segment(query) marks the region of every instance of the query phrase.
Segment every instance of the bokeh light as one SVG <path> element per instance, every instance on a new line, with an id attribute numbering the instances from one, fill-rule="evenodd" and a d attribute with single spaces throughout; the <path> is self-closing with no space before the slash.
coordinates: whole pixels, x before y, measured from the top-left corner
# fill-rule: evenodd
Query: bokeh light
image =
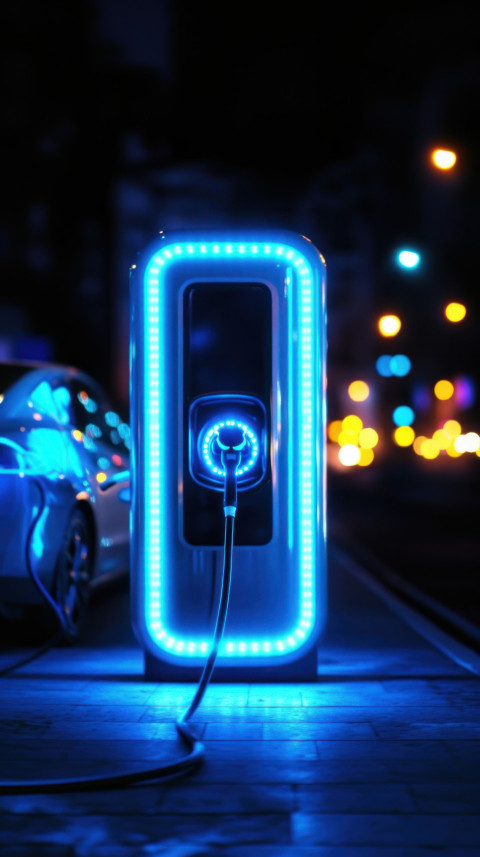
<path id="1" fill-rule="evenodd" d="M 393 412 L 392 417 L 394 424 L 398 426 L 410 426 L 415 418 L 415 413 L 411 407 L 402 405 L 395 408 Z"/>
<path id="2" fill-rule="evenodd" d="M 440 450 L 438 444 L 432 439 L 427 438 L 421 445 L 421 455 L 428 460 L 432 460 L 438 457 Z"/>
<path id="3" fill-rule="evenodd" d="M 350 444 L 341 447 L 338 452 L 338 456 L 341 463 L 345 466 L 352 466 L 358 464 L 360 459 L 360 450 L 356 445 Z"/>
<path id="4" fill-rule="evenodd" d="M 414 269 L 419 265 L 420 261 L 420 255 L 418 252 L 406 249 L 403 249 L 397 253 L 397 260 L 400 266 L 404 268 L 410 269 Z"/>
<path id="5" fill-rule="evenodd" d="M 352 445 L 350 444 L 357 445 L 358 433 L 354 432 L 346 432 L 342 431 L 338 437 L 337 441 L 339 446 Z"/>
<path id="6" fill-rule="evenodd" d="M 107 475 L 103 472 L 101 471 L 96 474 L 96 479 L 98 483 L 102 483 L 106 481 L 107 477 Z"/>
<path id="7" fill-rule="evenodd" d="M 358 440 L 359 446 L 364 449 L 372 449 L 378 444 L 379 438 L 378 434 L 373 428 L 367 427 L 359 431 Z"/>
<path id="8" fill-rule="evenodd" d="M 370 391 L 369 387 L 367 383 L 361 380 L 357 380 L 350 383 L 348 387 L 348 394 L 351 399 L 356 402 L 363 402 L 368 398 Z"/>
<path id="9" fill-rule="evenodd" d="M 381 335 L 385 337 L 392 337 L 398 334 L 401 328 L 401 321 L 399 317 L 395 315 L 385 315 L 380 317 L 378 324 L 378 329 Z"/>
<path id="10" fill-rule="evenodd" d="M 409 358 L 405 355 L 401 354 L 397 354 L 391 358 L 390 363 L 391 373 L 395 376 L 399 377 L 403 377 L 407 375 L 410 371 L 411 367 L 411 362 Z"/>
<path id="11" fill-rule="evenodd" d="M 475 385 L 471 378 L 464 376 L 458 376 L 454 381 L 454 385 L 455 391 L 454 395 L 456 404 L 461 408 L 470 408 L 474 403 L 476 398 Z"/>
<path id="12" fill-rule="evenodd" d="M 480 436 L 474 432 L 469 432 L 466 434 L 461 434 L 457 437 L 456 437 L 453 445 L 455 450 L 460 453 L 465 453 L 467 452 L 474 453 L 480 448 Z"/>
<path id="13" fill-rule="evenodd" d="M 364 467 L 369 465 L 373 462 L 374 458 L 374 454 L 372 448 L 360 448 L 360 456 L 358 461 L 358 465 Z"/>
<path id="14" fill-rule="evenodd" d="M 447 450 L 452 441 L 452 439 L 447 432 L 442 429 L 437 429 L 434 433 L 432 438 L 438 446 L 441 451 Z"/>
<path id="15" fill-rule="evenodd" d="M 360 432 L 363 427 L 363 423 L 360 417 L 356 415 L 347 415 L 342 421 L 342 432 L 348 433 L 356 435 Z"/>
<path id="16" fill-rule="evenodd" d="M 449 457 L 456 458 L 460 457 L 463 453 L 462 452 L 457 450 L 455 446 L 455 443 L 452 443 L 447 449 L 447 454 Z"/>
<path id="17" fill-rule="evenodd" d="M 457 437 L 462 431 L 461 424 L 456 420 L 451 419 L 446 421 L 443 425 L 443 430 L 449 437 L 453 439 Z"/>
<path id="18" fill-rule="evenodd" d="M 394 440 L 397 445 L 401 447 L 407 447 L 412 445 L 415 439 L 415 433 L 412 427 L 406 425 L 402 425 L 395 429 L 394 434 Z"/>
<path id="19" fill-rule="evenodd" d="M 438 148 L 432 151 L 431 156 L 431 162 L 437 169 L 444 170 L 452 169 L 457 160 L 455 151 Z"/>
<path id="20" fill-rule="evenodd" d="M 340 434 L 342 430 L 342 420 L 335 420 L 330 422 L 327 428 L 327 435 L 329 439 L 333 442 L 337 442 Z"/>
<path id="21" fill-rule="evenodd" d="M 422 449 L 423 445 L 427 439 L 424 435 L 420 435 L 415 438 L 415 439 L 413 443 L 413 448 L 416 454 L 421 455 L 422 453 Z"/>
<path id="22" fill-rule="evenodd" d="M 391 377 L 392 373 L 391 364 L 391 359 L 392 359 L 390 355 L 381 355 L 376 362 L 376 367 L 378 374 L 384 377 Z"/>
<path id="23" fill-rule="evenodd" d="M 448 380 L 442 379 L 435 384 L 434 391 L 436 398 L 442 401 L 446 401 L 452 397 L 454 392 L 454 387 L 452 383 Z"/>
<path id="24" fill-rule="evenodd" d="M 461 321 L 465 318 L 466 314 L 466 307 L 462 303 L 452 302 L 445 307 L 445 315 L 447 319 L 451 322 L 457 322 Z"/>

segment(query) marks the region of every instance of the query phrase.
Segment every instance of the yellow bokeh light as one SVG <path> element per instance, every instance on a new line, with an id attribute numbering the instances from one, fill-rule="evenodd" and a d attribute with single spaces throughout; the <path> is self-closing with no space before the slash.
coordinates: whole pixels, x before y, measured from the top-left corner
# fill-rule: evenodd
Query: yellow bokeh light
<path id="1" fill-rule="evenodd" d="M 343 419 L 342 424 L 342 430 L 347 433 L 358 435 L 363 427 L 363 423 L 360 417 L 353 415 L 348 415 Z"/>
<path id="2" fill-rule="evenodd" d="M 340 448 L 338 452 L 338 456 L 341 463 L 345 466 L 352 466 L 358 464 L 360 459 L 360 452 L 359 448 L 353 445 L 345 445 Z"/>
<path id="3" fill-rule="evenodd" d="M 411 426 L 399 426 L 394 432 L 394 440 L 397 445 L 403 447 L 411 446 L 415 439 L 415 432 Z"/>
<path id="4" fill-rule="evenodd" d="M 333 442 L 337 442 L 339 436 L 342 430 L 342 420 L 334 420 L 328 425 L 327 432 L 328 438 Z"/>
<path id="5" fill-rule="evenodd" d="M 452 443 L 447 449 L 447 454 L 449 457 L 456 458 L 461 456 L 462 452 L 458 451 L 455 447 L 454 443 Z"/>
<path id="6" fill-rule="evenodd" d="M 97 482 L 102 483 L 106 481 L 107 477 L 105 473 L 100 471 L 96 474 L 96 478 Z"/>
<path id="7" fill-rule="evenodd" d="M 451 398 L 454 392 L 454 387 L 452 383 L 447 380 L 443 379 L 438 381 L 435 385 L 434 389 L 434 393 L 437 399 L 443 401 L 447 400 Z"/>
<path id="8" fill-rule="evenodd" d="M 362 429 L 359 433 L 358 440 L 359 446 L 364 449 L 373 449 L 378 443 L 379 437 L 377 432 L 372 428 L 366 428 Z"/>
<path id="9" fill-rule="evenodd" d="M 462 431 L 460 423 L 457 421 L 452 419 L 445 422 L 443 426 L 443 430 L 450 438 L 454 438 L 458 436 Z"/>
<path id="10" fill-rule="evenodd" d="M 466 315 L 466 308 L 463 304 L 455 302 L 450 302 L 445 308 L 445 315 L 447 319 L 451 322 L 458 322 L 464 319 Z"/>
<path id="11" fill-rule="evenodd" d="M 446 431 L 440 429 L 435 431 L 433 435 L 433 440 L 438 446 L 440 450 L 446 450 L 451 442 L 451 438 Z"/>
<path id="12" fill-rule="evenodd" d="M 394 315 L 384 315 L 379 319 L 378 324 L 378 329 L 382 336 L 387 337 L 392 337 L 398 334 L 401 328 L 401 322 L 398 316 Z"/>
<path id="13" fill-rule="evenodd" d="M 351 399 L 356 402 L 360 402 L 364 401 L 368 398 L 370 391 L 369 387 L 367 383 L 361 380 L 358 380 L 351 382 L 348 388 L 348 394 Z"/>
<path id="14" fill-rule="evenodd" d="M 455 151 L 438 148 L 431 153 L 431 161 L 436 168 L 442 170 L 449 170 L 455 165 L 457 158 Z"/>
<path id="15" fill-rule="evenodd" d="M 358 462 L 359 466 L 367 466 L 371 464 L 374 459 L 374 454 L 372 448 L 362 448 L 360 451 L 360 457 Z"/>
<path id="16" fill-rule="evenodd" d="M 351 432 L 344 432 L 342 431 L 338 437 L 337 441 L 339 446 L 352 445 L 357 446 L 358 434 Z"/>
<path id="17" fill-rule="evenodd" d="M 421 455 L 425 458 L 430 460 L 438 457 L 440 450 L 438 446 L 434 440 L 426 438 L 421 447 Z"/>
<path id="18" fill-rule="evenodd" d="M 0 403 L 2 403 L 4 399 L 4 394 L 0 394 Z"/>
<path id="19" fill-rule="evenodd" d="M 424 443 L 427 439 L 425 436 L 419 435 L 420 436 L 416 437 L 413 443 L 413 448 L 416 454 L 420 455 L 422 454 L 421 450 Z"/>
<path id="20" fill-rule="evenodd" d="M 82 441 L 83 437 L 83 435 L 81 431 L 77 429 L 75 429 L 72 431 L 72 435 L 75 440 L 79 442 Z"/>

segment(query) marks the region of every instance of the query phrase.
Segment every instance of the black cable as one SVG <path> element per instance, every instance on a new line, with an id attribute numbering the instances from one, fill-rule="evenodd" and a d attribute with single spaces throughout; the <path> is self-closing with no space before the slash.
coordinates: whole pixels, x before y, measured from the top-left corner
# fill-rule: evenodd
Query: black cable
<path id="1" fill-rule="evenodd" d="M 16 662 L 0 670 L 0 677 L 8 674 L 32 662 L 55 646 L 63 638 L 65 631 L 65 621 L 62 612 L 46 588 L 39 579 L 32 564 L 30 555 L 31 549 L 31 543 L 34 531 L 44 511 L 46 504 L 45 490 L 41 480 L 35 477 L 31 477 L 31 481 L 36 485 L 40 493 L 40 501 L 38 510 L 32 521 L 28 530 L 25 545 L 25 558 L 27 570 L 30 578 L 32 582 L 41 595 L 43 599 L 49 606 L 54 614 L 59 625 L 57 633 L 52 637 L 42 646 L 33 652 Z"/>
<path id="2" fill-rule="evenodd" d="M 219 646 L 224 630 L 229 601 L 232 569 L 232 555 L 234 532 L 234 514 L 226 514 L 225 522 L 224 563 L 221 594 L 211 651 L 205 665 L 194 697 L 188 709 L 175 724 L 178 733 L 189 751 L 188 755 L 177 761 L 154 768 L 117 775 L 56 780 L 22 781 L 0 781 L 0 794 L 21 794 L 74 792 L 117 788 L 131 785 L 149 780 L 163 780 L 184 775 L 193 771 L 200 766 L 204 758 L 204 747 L 186 723 L 197 709 L 205 693 L 212 674 Z"/>
<path id="3" fill-rule="evenodd" d="M 223 635 L 228 607 L 231 582 L 234 523 L 235 519 L 233 515 L 225 515 L 224 551 L 224 568 L 219 606 L 214 636 L 210 653 L 205 665 L 194 697 L 189 707 L 176 724 L 178 730 L 194 714 L 202 699 L 211 677 L 218 651 L 218 647 Z"/>

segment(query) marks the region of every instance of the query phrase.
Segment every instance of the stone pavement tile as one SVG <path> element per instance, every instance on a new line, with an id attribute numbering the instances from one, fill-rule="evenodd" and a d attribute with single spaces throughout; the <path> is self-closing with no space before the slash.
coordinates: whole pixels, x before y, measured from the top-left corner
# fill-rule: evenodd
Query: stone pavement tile
<path id="1" fill-rule="evenodd" d="M 479 766 L 479 783 L 480 781 L 480 740 L 476 739 L 468 739 L 468 736 L 465 736 L 466 740 L 446 740 L 443 742 L 446 749 L 450 752 L 452 757 L 460 761 L 469 760 L 475 760 Z"/>
<path id="2" fill-rule="evenodd" d="M 9 736 L 8 740 L 2 740 L 0 755 L 0 767 L 3 773 L 5 765 L 12 760 L 16 760 L 29 762 L 32 768 L 34 772 L 36 760 L 67 759 L 71 749 L 69 744 L 65 742 L 49 741 L 42 737 L 40 741 L 33 738 L 22 738 Z"/>
<path id="3" fill-rule="evenodd" d="M 195 717 L 205 723 L 231 723 L 240 726 L 247 723 L 274 723 L 278 722 L 291 723 L 380 723 L 405 724 L 420 719 L 418 707 L 414 705 L 396 705 L 385 708 L 378 706 L 378 700 L 376 705 L 364 706 L 320 706 L 284 708 L 280 707 L 241 708 L 237 707 L 212 707 L 208 709 L 201 705 Z M 425 722 L 437 722 L 442 720 L 471 721 L 475 719 L 472 714 L 473 708 L 463 711 L 447 702 L 442 706 L 426 706 L 421 708 L 421 720 Z M 135 711 L 142 710 L 139 722 L 157 722 L 173 720 L 185 710 L 181 707 L 168 709 L 149 705 L 144 708 L 140 706 L 131 709 Z M 86 719 L 94 719 L 94 713 L 102 710 L 101 706 L 78 706 L 79 712 L 86 708 Z M 111 708 L 112 719 L 122 720 L 121 711 Z"/>
<path id="4" fill-rule="evenodd" d="M 165 798 L 162 807 L 162 813 L 185 814 L 202 814 L 223 813 L 258 814 L 291 813 L 295 807 L 295 795 L 292 785 L 238 783 L 229 785 L 224 783 L 211 785 L 207 788 L 203 784 L 192 782 L 180 784 L 166 791 Z"/>
<path id="5" fill-rule="evenodd" d="M 337 706 L 342 707 L 356 706 L 361 707 L 377 707 L 391 704 L 391 698 L 379 682 L 369 682 L 365 684 L 355 682 L 347 684 L 343 683 L 311 688 L 308 693 L 302 692 L 302 701 L 304 706 L 309 707 Z M 432 694 L 433 698 L 428 697 L 431 705 L 441 704 L 445 705 L 444 701 Z M 410 704 L 410 700 L 406 695 L 404 704 Z"/>
<path id="6" fill-rule="evenodd" d="M 355 784 L 337 783 L 330 783 L 321 785 L 297 786 L 295 790 L 297 811 L 309 813 L 343 813 L 347 814 L 364 813 L 411 813 L 415 811 L 415 805 L 407 786 L 396 783 L 359 783 Z"/>
<path id="7" fill-rule="evenodd" d="M 129 763 L 134 761 L 146 767 L 153 762 L 175 759 L 185 754 L 185 747 L 179 739 L 175 740 L 175 729 L 170 736 L 172 740 L 163 739 L 156 741 L 139 739 L 132 741 L 127 738 L 123 740 L 93 740 L 84 739 L 76 740 L 73 734 L 71 741 L 66 745 L 67 751 L 66 758 L 70 761 L 81 759 L 89 759 L 95 761 L 109 761 L 114 759 L 123 760 Z M 51 745 L 65 745 L 65 741 L 56 742 L 52 740 Z"/>
<path id="8" fill-rule="evenodd" d="M 375 740 L 376 736 L 369 723 L 293 723 L 283 722 L 266 724 L 263 731 L 263 739 L 268 740 L 278 740 L 282 739 L 301 740 L 317 739 L 326 741 L 331 740 Z"/>
<path id="9" fill-rule="evenodd" d="M 299 812 L 292 815 L 292 836 L 295 843 L 302 844 L 371 845 L 370 846 L 395 845 L 405 848 L 411 846 L 427 846 L 434 848 L 445 849 L 449 846 L 476 846 L 480 848 L 480 817 L 460 814 L 443 816 L 439 815 L 365 814 L 317 814 Z"/>
<path id="10" fill-rule="evenodd" d="M 316 744 L 320 758 L 325 759 L 383 759 L 387 760 L 396 759 L 406 759 L 430 761 L 451 761 L 451 755 L 443 742 L 416 740 L 387 740 L 379 739 L 375 741 L 317 741 Z"/>
<path id="11" fill-rule="evenodd" d="M 442 783 L 434 782 L 422 784 L 410 784 L 409 789 L 416 811 L 423 813 L 449 814 L 453 813 L 480 814 L 480 777 L 474 787 L 470 784 L 456 782 Z"/>
<path id="12" fill-rule="evenodd" d="M 433 855 L 444 855 L 444 857 L 478 857 L 478 850 L 476 846 L 462 848 L 450 847 L 446 850 L 435 849 L 434 851 L 429 847 L 409 847 L 407 851 L 403 845 L 399 843 L 394 845 L 370 846 L 316 845 L 312 846 L 290 845 L 272 846 L 244 845 L 239 847 L 235 846 L 221 852 L 222 857 L 433 857 Z M 207 852 L 187 851 L 183 853 L 180 852 L 176 855 L 172 853 L 167 857 L 216 857 L 216 851 Z"/>
<path id="13" fill-rule="evenodd" d="M 224 706 L 246 706 L 248 702 L 249 685 L 213 684 L 208 687 L 204 698 L 201 706 L 213 707 Z M 185 706 L 189 704 L 196 690 L 196 682 L 187 684 L 162 684 L 154 686 L 153 691 L 149 696 L 149 705 L 174 706 Z"/>
<path id="14" fill-rule="evenodd" d="M 383 739 L 400 739 L 447 740 L 480 738 L 480 723 L 465 721 L 456 723 L 455 719 L 436 722 L 424 722 L 421 712 L 419 721 L 406 724 L 374 724 L 373 728 L 376 735 Z"/>
<path id="15" fill-rule="evenodd" d="M 5 694 L 21 695 L 27 688 L 28 692 L 45 691 L 57 692 L 63 695 L 78 692 L 86 691 L 88 687 L 92 684 L 91 679 L 87 677 L 77 678 L 73 677 L 49 675 L 30 675 L 29 673 L 18 670 L 10 674 L 2 677 L 2 696 Z"/>
<path id="16" fill-rule="evenodd" d="M 319 759 L 314 761 L 274 759 L 252 759 L 248 757 L 228 759 L 221 756 L 212 757 L 207 748 L 207 757 L 204 765 L 195 775 L 194 782 L 231 783 L 247 782 L 252 783 L 302 784 L 315 783 L 364 783 L 425 784 L 434 781 L 450 785 L 454 789 L 457 783 L 469 784 L 470 789 L 476 790 L 478 783 L 478 765 L 474 760 L 457 765 L 450 759 L 439 761 L 396 758 L 398 759 Z"/>
<path id="17" fill-rule="evenodd" d="M 381 684 L 386 693 L 393 695 L 400 694 L 407 694 L 411 692 L 418 693 L 434 694 L 438 695 L 443 693 L 442 685 L 444 684 L 443 680 L 439 682 L 432 679 L 426 679 L 414 678 L 409 676 L 398 679 L 394 677 L 382 679 Z M 452 679 L 452 683 L 456 683 L 457 679 Z"/>
<path id="18" fill-rule="evenodd" d="M 39 686 L 32 689 L 30 681 L 22 686 L 12 687 L 5 691 L 2 683 L 2 705 L 22 702 L 31 704 L 33 709 L 40 700 L 42 704 L 61 705 L 91 705 L 94 701 L 96 705 L 121 706 L 140 705 L 148 703 L 152 696 L 151 692 L 135 689 L 123 690 L 114 685 L 96 685 L 94 690 L 87 693 L 78 688 L 65 692 L 58 688 L 43 688 Z"/>
<path id="19" fill-rule="evenodd" d="M 75 852 L 75 846 L 71 845 L 54 845 L 50 844 L 44 845 L 36 842 L 35 846 L 14 844 L 8 845 L 2 842 L 0 836 L 0 844 L 2 857 L 76 857 Z M 126 855 L 118 855 L 118 857 L 126 857 Z"/>
<path id="20" fill-rule="evenodd" d="M 77 849 L 75 853 L 97 855 L 101 847 L 116 844 L 136 847 L 135 855 L 158 855 L 160 847 L 172 857 L 180 845 L 202 845 L 205 849 L 221 846 L 225 849 L 231 843 L 283 844 L 292 842 L 290 814 L 278 812 L 260 814 L 184 815 L 138 816 L 132 815 L 84 816 L 56 816 L 54 830 L 50 816 L 30 816 L 28 826 L 28 834 L 25 833 L 25 817 L 21 815 L 10 815 L 2 817 L 2 839 L 6 844 L 25 840 L 33 847 L 36 843 L 58 845 L 74 843 Z"/>
<path id="21" fill-rule="evenodd" d="M 462 710 L 449 704 L 442 707 L 436 706 L 422 706 L 420 709 L 414 705 L 410 706 L 396 705 L 383 709 L 378 708 L 370 713 L 369 721 L 373 727 L 407 726 L 417 723 L 429 724 L 448 723 L 476 722 L 472 710 Z"/>
<path id="22" fill-rule="evenodd" d="M 9 711 L 9 716 L 0 716 L 0 745 L 9 740 L 13 736 L 20 736 L 31 739 L 44 735 L 51 723 L 51 718 L 24 711 L 20 716 L 12 716 Z"/>
<path id="23" fill-rule="evenodd" d="M 191 779 L 168 784 L 150 784 L 126 789 L 98 791 L 84 793 L 52 795 L 0 796 L 0 816 L 9 813 L 27 816 L 34 815 L 66 816 L 71 815 L 169 815 L 240 814 L 290 813 L 295 807 L 295 794 L 291 785 L 255 784 L 213 784 L 208 787 Z M 0 831 L 3 824 L 0 819 Z"/>
<path id="24" fill-rule="evenodd" d="M 286 763 L 300 761 L 315 761 L 318 757 L 315 741 L 279 740 L 275 741 L 251 740 L 246 744 L 242 743 L 243 751 L 239 747 L 237 741 L 220 740 L 208 742 L 208 757 L 213 759 L 220 757 L 231 760 L 237 759 L 242 755 L 252 760 L 277 759 Z"/>
<path id="25" fill-rule="evenodd" d="M 242 741 L 261 740 L 263 736 L 263 725 L 261 722 L 249 723 L 231 723 L 227 721 L 219 723 L 217 722 L 207 724 L 202 736 L 206 741 L 229 740 Z"/>
<path id="26" fill-rule="evenodd" d="M 51 704 L 40 695 L 34 704 L 23 700 L 15 701 L 10 701 L 4 707 L 5 713 L 8 714 L 8 719 L 21 719 L 28 716 L 29 721 L 36 722 L 44 719 L 48 722 L 73 721 L 108 721 L 124 723 L 133 723 L 141 720 L 147 709 L 145 705 L 110 706 L 103 704 L 76 704 L 67 703 Z M 173 720 L 170 710 L 165 709 L 157 720 Z M 5 718 L 0 714 L 0 727 Z"/>
<path id="27" fill-rule="evenodd" d="M 248 699 L 248 706 L 253 708 L 264 707 L 294 708 L 302 706 L 302 694 L 301 689 L 304 685 L 290 684 L 292 685 L 272 684 L 266 685 L 256 684 L 250 688 Z"/>
<path id="28" fill-rule="evenodd" d="M 55 722 L 50 724 L 44 732 L 45 736 L 48 740 L 60 740 L 74 737 L 75 741 L 92 740 L 102 741 L 107 740 L 122 740 L 131 742 L 142 741 L 157 742 L 163 740 L 174 740 L 177 734 L 173 720 L 159 723 L 146 723 L 142 722 L 130 723 L 114 723 L 109 721 L 105 722 L 101 720 L 93 721 L 82 721 L 68 720 L 64 722 Z M 195 733 L 200 737 L 205 727 L 201 722 L 195 722 L 194 727 Z"/>

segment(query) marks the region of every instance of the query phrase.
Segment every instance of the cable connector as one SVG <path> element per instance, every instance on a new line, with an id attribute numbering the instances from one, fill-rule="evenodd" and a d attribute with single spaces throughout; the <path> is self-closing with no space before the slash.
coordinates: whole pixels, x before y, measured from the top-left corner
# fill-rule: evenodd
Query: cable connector
<path id="1" fill-rule="evenodd" d="M 225 473 L 224 494 L 223 506 L 224 504 L 225 515 L 233 513 L 225 511 L 232 508 L 236 511 L 237 505 L 237 470 L 241 462 L 242 456 L 242 451 L 246 445 L 246 439 L 244 430 L 235 425 L 222 427 L 219 432 L 217 438 L 217 443 L 221 450 L 221 461 Z"/>

